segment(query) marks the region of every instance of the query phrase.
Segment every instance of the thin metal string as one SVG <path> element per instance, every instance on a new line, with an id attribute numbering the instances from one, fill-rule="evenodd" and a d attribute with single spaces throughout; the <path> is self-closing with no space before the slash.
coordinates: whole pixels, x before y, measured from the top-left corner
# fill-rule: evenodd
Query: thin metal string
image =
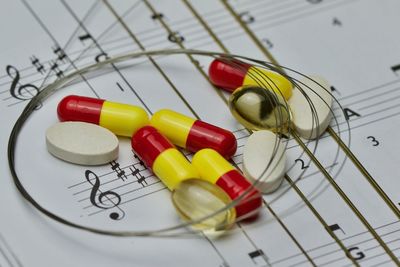
<path id="1" fill-rule="evenodd" d="M 8 144 L 8 161 L 11 174 L 16 187 L 25 199 L 46 216 L 63 224 L 79 229 L 99 234 L 117 236 L 163 236 L 178 235 L 172 232 L 200 222 L 214 216 L 220 212 L 232 208 L 238 204 L 253 189 L 250 188 L 239 197 L 222 209 L 197 220 L 157 230 L 145 231 L 112 231 L 84 226 L 73 222 L 53 213 L 42 206 L 30 195 L 21 182 L 17 174 L 15 167 L 15 153 L 17 141 L 22 128 L 26 121 L 36 109 L 37 105 L 41 104 L 56 91 L 64 87 L 70 83 L 74 82 L 85 74 L 99 70 L 111 64 L 124 62 L 128 60 L 146 56 L 169 55 L 175 55 L 179 54 L 194 55 L 212 57 L 219 57 L 237 59 L 258 63 L 262 63 L 269 67 L 271 64 L 242 56 L 223 53 L 195 50 L 175 49 L 163 50 L 134 52 L 111 58 L 77 70 L 50 84 L 41 89 L 39 93 L 31 99 L 17 120 L 11 132 Z M 284 195 L 284 192 L 279 195 L 280 196 Z M 194 230 L 189 233 L 197 232 Z M 273 66 L 274 69 L 279 66 Z M 259 212 L 255 210 L 253 213 Z M 240 220 L 245 218 L 237 218 Z M 181 235 L 186 233 L 178 233 Z"/>

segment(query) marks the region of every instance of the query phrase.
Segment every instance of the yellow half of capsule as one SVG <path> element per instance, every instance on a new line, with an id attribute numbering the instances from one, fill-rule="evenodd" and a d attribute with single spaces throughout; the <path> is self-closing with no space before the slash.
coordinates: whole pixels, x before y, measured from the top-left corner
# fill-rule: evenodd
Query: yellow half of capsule
<path id="1" fill-rule="evenodd" d="M 184 115 L 171 110 L 166 109 L 162 109 L 154 113 L 149 123 L 165 136 L 174 144 L 180 147 L 186 147 L 186 142 L 190 131 L 192 127 L 196 120 Z"/>
<path id="2" fill-rule="evenodd" d="M 282 94 L 285 99 L 287 100 L 291 97 L 292 93 L 293 86 L 291 82 L 286 78 L 280 74 L 276 72 L 261 68 L 255 67 L 254 66 L 249 68 L 245 76 L 243 81 L 243 85 L 251 85 L 258 86 L 274 90 L 278 94 Z"/>
<path id="3" fill-rule="evenodd" d="M 181 152 L 174 148 L 169 148 L 161 153 L 154 162 L 152 167 L 154 174 L 156 174 L 169 189 L 171 190 L 175 189 L 178 184 L 183 181 L 189 179 L 193 178 L 197 178 L 200 176 L 196 170 L 182 154 Z"/>
<path id="4" fill-rule="evenodd" d="M 229 171 L 236 169 L 218 153 L 212 149 L 202 149 L 195 154 L 192 160 L 192 164 L 196 169 L 199 173 L 201 178 L 215 184 L 220 177 Z"/>
<path id="5" fill-rule="evenodd" d="M 149 119 L 147 113 L 143 108 L 131 105 L 105 101 L 103 104 L 101 112 L 100 117 L 99 125 L 108 129 L 117 135 L 131 137 L 136 131 L 149 123 Z"/>

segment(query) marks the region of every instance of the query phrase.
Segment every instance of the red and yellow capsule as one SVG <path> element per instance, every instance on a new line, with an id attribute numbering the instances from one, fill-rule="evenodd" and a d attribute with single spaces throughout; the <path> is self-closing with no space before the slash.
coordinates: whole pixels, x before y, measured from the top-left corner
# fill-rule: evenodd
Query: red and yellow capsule
<path id="1" fill-rule="evenodd" d="M 209 67 L 209 78 L 214 85 L 230 92 L 232 92 L 241 86 L 250 85 L 258 86 L 273 90 L 278 94 L 282 94 L 287 101 L 291 97 L 293 86 L 291 82 L 279 73 L 259 67 L 254 66 L 238 60 L 226 59 L 222 58 L 218 58 L 213 60 Z"/>
<path id="2" fill-rule="evenodd" d="M 132 136 L 131 143 L 132 148 L 147 166 L 148 167 L 153 170 L 154 174 L 161 179 L 164 184 L 171 190 L 175 189 L 176 186 L 183 181 L 189 179 L 198 178 L 199 176 L 197 171 L 182 154 L 181 152 L 176 149 L 172 143 L 152 126 L 145 126 L 140 129 Z"/>
<path id="3" fill-rule="evenodd" d="M 252 187 L 252 184 L 236 169 L 217 152 L 211 149 L 204 149 L 197 152 L 192 159 L 192 165 L 196 168 L 199 173 L 201 178 L 214 184 L 216 184 L 221 188 L 234 200 L 245 194 L 236 207 L 237 216 L 240 217 L 249 214 L 253 216 L 258 208 L 262 205 L 262 197 L 260 193 L 256 188 Z"/>
<path id="4" fill-rule="evenodd" d="M 145 110 L 140 107 L 131 105 L 113 102 L 95 98 L 73 95 L 69 95 L 62 99 L 58 105 L 57 112 L 60 121 L 79 121 L 97 124 L 108 129 L 117 135 L 130 137 L 140 128 L 148 124 L 149 120 L 148 116 Z"/>
<path id="5" fill-rule="evenodd" d="M 187 149 L 188 151 L 195 152 L 204 148 L 211 148 L 217 151 L 226 158 L 230 158 L 235 154 L 237 147 L 237 142 L 235 136 L 229 131 L 202 121 L 198 120 L 192 118 L 171 110 L 165 109 L 156 112 L 152 117 L 149 123 L 156 128 L 174 144 L 180 147 Z"/>
<path id="6" fill-rule="evenodd" d="M 145 126 L 137 131 L 132 137 L 131 144 L 133 149 L 143 161 L 160 179 L 172 192 L 171 199 L 176 210 L 182 219 L 191 223 L 195 222 L 192 226 L 199 229 L 206 230 L 223 230 L 229 227 L 234 223 L 236 216 L 236 212 L 234 208 L 226 209 L 225 206 L 232 201 L 229 196 L 219 187 L 207 181 L 200 179 L 197 171 L 175 147 L 172 143 L 152 126 Z M 216 214 L 210 218 L 211 214 Z"/>

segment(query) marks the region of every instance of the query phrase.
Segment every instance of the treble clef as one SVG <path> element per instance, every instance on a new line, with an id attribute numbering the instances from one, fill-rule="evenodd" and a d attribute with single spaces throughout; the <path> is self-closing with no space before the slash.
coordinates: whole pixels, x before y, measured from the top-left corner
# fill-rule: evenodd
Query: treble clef
<path id="1" fill-rule="evenodd" d="M 35 95 L 39 93 L 39 89 L 34 85 L 29 83 L 27 84 L 19 85 L 20 81 L 20 75 L 18 69 L 17 70 L 14 66 L 8 65 L 6 67 L 7 75 L 13 79 L 11 84 L 10 91 L 11 96 L 17 99 L 22 100 L 28 100 L 35 96 Z"/>
<path id="2" fill-rule="evenodd" d="M 116 208 L 120 211 L 121 215 L 117 212 L 113 212 L 109 214 L 109 217 L 114 220 L 120 220 L 125 216 L 125 212 L 118 206 L 121 202 L 121 196 L 115 192 L 109 190 L 104 192 L 100 191 L 100 180 L 98 176 L 92 171 L 86 169 L 85 174 L 86 179 L 92 186 L 90 194 L 90 202 L 95 206 L 101 209 L 105 209 Z M 106 204 L 105 202 L 110 202 L 111 205 Z"/>

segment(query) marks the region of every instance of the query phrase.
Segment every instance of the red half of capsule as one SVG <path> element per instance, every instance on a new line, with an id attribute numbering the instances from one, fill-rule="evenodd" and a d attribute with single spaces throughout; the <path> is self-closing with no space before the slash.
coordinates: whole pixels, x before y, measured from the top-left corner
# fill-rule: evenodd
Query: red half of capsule
<path id="1" fill-rule="evenodd" d="M 247 72 L 251 65 L 237 60 L 226 58 L 227 59 L 222 58 L 218 58 L 213 60 L 209 67 L 209 77 L 211 81 L 214 85 L 223 89 L 227 91 L 232 92 L 239 87 L 243 85 L 244 78 Z"/>
<path id="2" fill-rule="evenodd" d="M 140 155 L 143 162 L 150 168 L 152 168 L 154 162 L 159 155 L 164 151 L 170 148 L 174 148 L 173 144 L 153 127 L 151 126 L 144 126 L 137 131 L 132 137 L 131 142 L 132 149 L 139 155 Z"/>
<path id="3" fill-rule="evenodd" d="M 186 142 L 186 149 L 193 152 L 196 152 L 206 147 L 213 149 L 217 151 L 227 159 L 231 158 L 235 153 L 237 149 L 237 142 L 235 136 L 231 132 L 221 128 L 205 122 L 198 120 L 196 120 L 190 130 Z"/>
<path id="4" fill-rule="evenodd" d="M 99 124 L 102 107 L 105 100 L 81 96 L 74 95 L 70 95 L 63 98 L 58 105 L 57 109 L 58 117 L 60 121 L 79 121 L 97 124 Z"/>
<path id="5" fill-rule="evenodd" d="M 236 199 L 243 195 L 245 191 L 251 188 L 247 194 L 241 199 L 239 203 L 236 207 L 237 216 L 239 217 L 253 212 L 255 217 L 258 213 L 254 212 L 262 205 L 262 197 L 259 191 L 255 188 L 252 185 L 248 180 L 246 180 L 240 172 L 236 170 L 231 170 L 226 173 L 219 178 L 216 183 L 219 186 L 229 195 L 232 200 Z"/>

